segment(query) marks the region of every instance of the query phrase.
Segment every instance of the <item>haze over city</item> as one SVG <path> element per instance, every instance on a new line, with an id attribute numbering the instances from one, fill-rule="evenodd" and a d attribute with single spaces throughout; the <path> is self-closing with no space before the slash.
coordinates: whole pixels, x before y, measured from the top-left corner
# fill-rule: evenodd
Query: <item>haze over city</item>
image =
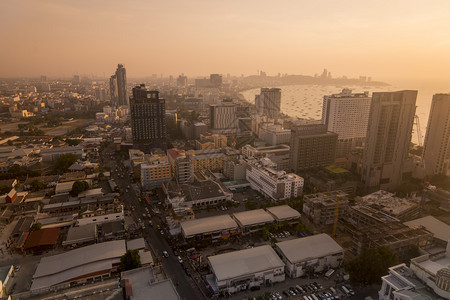
<path id="1" fill-rule="evenodd" d="M 209 299 L 250 300 L 362 300 L 450 300 L 450 1 L 258 0 L 225 1 L 63 0 L 0 0 L 0 300 L 84 299 L 95 300 L 205 300 Z"/>
<path id="2" fill-rule="evenodd" d="M 313 75 L 325 67 L 334 71 L 333 75 L 356 77 L 362 74 L 387 82 L 412 79 L 450 81 L 450 36 L 450 1 L 285 1 L 149 1 L 87 1 L 7 0 L 0 3 L 0 22 L 2 45 L 0 52 L 0 77 L 38 76 L 44 74 L 53 77 L 70 77 L 74 74 L 105 77 L 111 72 L 111 65 L 121 62 L 127 66 L 129 77 L 143 77 L 153 74 L 174 75 L 182 73 L 192 76 L 208 74 L 213 72 L 251 75 L 262 69 L 270 75 L 280 73 Z"/>

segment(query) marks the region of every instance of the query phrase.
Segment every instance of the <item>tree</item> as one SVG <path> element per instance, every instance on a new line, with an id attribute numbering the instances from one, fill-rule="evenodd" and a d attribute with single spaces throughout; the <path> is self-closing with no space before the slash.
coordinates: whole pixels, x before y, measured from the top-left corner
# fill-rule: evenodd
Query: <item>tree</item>
<path id="1" fill-rule="evenodd" d="M 40 223 L 35 223 L 31 226 L 30 231 L 36 231 L 41 229 L 42 228 L 42 224 Z"/>
<path id="2" fill-rule="evenodd" d="M 248 199 L 245 203 L 245 209 L 248 210 L 253 210 L 258 208 L 257 203 L 253 201 L 250 199 Z"/>
<path id="3" fill-rule="evenodd" d="M 388 268 L 398 263 L 398 259 L 396 254 L 393 251 L 386 247 L 369 248 L 363 252 L 362 255 L 348 262 L 345 267 L 350 276 L 352 283 L 356 285 L 368 285 L 381 282 L 381 277 L 388 273 Z"/>
<path id="4" fill-rule="evenodd" d="M 78 159 L 77 155 L 73 154 L 62 154 L 57 160 L 55 164 L 55 169 L 63 173 L 67 171 L 70 166 L 78 160 Z"/>
<path id="5" fill-rule="evenodd" d="M 77 195 L 82 192 L 89 189 L 89 184 L 85 181 L 76 181 L 73 183 L 72 190 L 73 195 Z"/>
<path id="6" fill-rule="evenodd" d="M 31 185 L 31 190 L 35 192 L 36 191 L 38 191 L 44 189 L 45 186 L 43 182 L 37 179 L 36 179 L 32 181 L 30 185 Z"/>
<path id="7" fill-rule="evenodd" d="M 138 250 L 127 250 L 125 254 L 121 257 L 120 262 L 120 269 L 123 271 L 131 270 L 137 268 L 141 266 L 140 256 L 139 255 Z"/>

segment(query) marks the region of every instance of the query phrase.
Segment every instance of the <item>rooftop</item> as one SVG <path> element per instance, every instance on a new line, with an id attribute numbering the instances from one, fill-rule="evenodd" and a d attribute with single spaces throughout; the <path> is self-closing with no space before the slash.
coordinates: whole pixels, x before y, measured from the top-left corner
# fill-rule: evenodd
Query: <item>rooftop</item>
<path id="1" fill-rule="evenodd" d="M 234 213 L 233 215 L 240 225 L 245 226 L 250 226 L 254 225 L 270 223 L 274 221 L 274 219 L 271 214 L 262 209 L 258 209 L 254 210 L 251 210 L 242 212 Z"/>
<path id="2" fill-rule="evenodd" d="M 85 242 L 90 241 L 94 241 L 96 237 L 96 224 L 88 224 L 86 225 L 85 225 L 74 227 L 69 228 L 68 233 L 66 239 L 63 243 L 63 245 L 68 245 L 72 244 Z"/>
<path id="3" fill-rule="evenodd" d="M 24 247 L 26 249 L 42 246 L 52 246 L 56 245 L 58 238 L 60 230 L 59 228 L 45 228 L 47 229 L 42 229 L 31 232 L 26 241 Z"/>
<path id="4" fill-rule="evenodd" d="M 218 281 L 221 281 L 237 277 L 254 274 L 254 273 L 277 268 L 284 268 L 284 264 L 270 245 L 265 245 L 259 247 L 251 248 L 208 257 L 212 269 Z"/>
<path id="5" fill-rule="evenodd" d="M 291 263 L 294 263 L 318 258 L 337 253 L 344 252 L 343 248 L 336 243 L 329 235 L 323 233 L 321 234 L 286 241 L 275 244 L 282 252 Z"/>
<path id="6" fill-rule="evenodd" d="M 435 237 L 446 242 L 450 240 L 450 226 L 432 216 L 425 216 L 427 217 L 420 218 L 410 221 L 403 223 L 406 225 L 410 227 L 421 226 L 425 227 L 427 230 L 433 233 Z"/>
<path id="7" fill-rule="evenodd" d="M 209 232 L 213 232 L 230 229 L 234 229 L 238 227 L 236 221 L 232 219 L 229 215 L 221 215 L 217 216 L 198 219 L 190 220 L 181 223 L 182 229 L 186 237 Z"/>
<path id="8" fill-rule="evenodd" d="M 268 207 L 266 210 L 271 214 L 273 215 L 275 219 L 280 221 L 284 220 L 295 219 L 300 218 L 300 213 L 296 210 L 287 205 L 280 205 L 278 206 Z"/>
<path id="9" fill-rule="evenodd" d="M 118 258 L 126 252 L 125 240 L 116 240 L 107 242 L 91 245 L 56 255 L 42 258 L 33 277 L 37 278 L 59 273 L 69 269 L 95 262 Z"/>

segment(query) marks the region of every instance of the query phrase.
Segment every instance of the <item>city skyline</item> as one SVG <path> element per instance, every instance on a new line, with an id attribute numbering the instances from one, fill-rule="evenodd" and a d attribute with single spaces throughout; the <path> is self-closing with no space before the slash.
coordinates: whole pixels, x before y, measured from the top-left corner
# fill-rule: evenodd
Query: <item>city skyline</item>
<path id="1" fill-rule="evenodd" d="M 86 74 L 106 77 L 113 71 L 111 65 L 123 63 L 129 71 L 128 78 L 147 76 L 152 74 L 175 75 L 183 73 L 189 76 L 216 73 L 240 75 L 256 74 L 259 69 L 272 76 L 278 73 L 299 74 L 315 74 L 327 67 L 335 77 L 345 75 L 352 77 L 367 75 L 377 80 L 392 81 L 401 79 L 448 80 L 450 42 L 446 33 L 450 30 L 449 17 L 450 3 L 442 1 L 431 4 L 414 1 L 363 3 L 348 0 L 344 4 L 327 1 L 325 5 L 300 1 L 277 7 L 275 14 L 273 2 L 262 3 L 250 1 L 243 3 L 205 3 L 200 1 L 165 3 L 151 3 L 136 1 L 132 3 L 112 2 L 92 2 L 40 1 L 5 1 L 0 4 L 0 25 L 5 29 L 3 39 L 5 45 L 0 52 L 3 59 L 0 65 L 0 77 L 36 76 L 45 75 L 52 77 Z"/>

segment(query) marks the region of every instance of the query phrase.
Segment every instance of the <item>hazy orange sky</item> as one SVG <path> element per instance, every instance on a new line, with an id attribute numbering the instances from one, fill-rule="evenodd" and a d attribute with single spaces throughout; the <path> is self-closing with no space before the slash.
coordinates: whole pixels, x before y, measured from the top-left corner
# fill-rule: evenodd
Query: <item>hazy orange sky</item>
<path id="1" fill-rule="evenodd" d="M 162 1 L 112 0 L 0 0 L 0 77 L 46 75 L 50 77 L 59 76 L 85 75 L 110 76 L 119 62 L 125 65 L 129 78 L 154 74 L 175 75 L 182 73 L 192 76 L 213 73 L 240 75 L 256 74 L 257 70 L 265 70 L 269 76 L 280 73 L 312 75 L 327 67 L 334 76 L 350 76 L 367 75 L 380 80 L 405 78 L 450 80 L 450 0 L 418 1 L 414 0 L 376 1 L 320 1 L 280 0 L 274 1 L 254 0 L 221 1 L 205 0 Z"/>

